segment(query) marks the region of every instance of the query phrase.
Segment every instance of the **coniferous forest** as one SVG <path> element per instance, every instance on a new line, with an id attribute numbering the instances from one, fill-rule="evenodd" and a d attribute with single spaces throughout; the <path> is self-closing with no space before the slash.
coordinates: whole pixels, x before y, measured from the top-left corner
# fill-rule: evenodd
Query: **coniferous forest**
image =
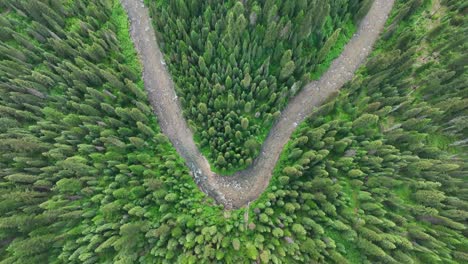
<path id="1" fill-rule="evenodd" d="M 267 188 L 258 198 L 241 208 L 227 210 L 198 188 L 191 171 L 162 130 L 149 101 L 142 76 L 143 68 L 131 37 L 130 20 L 119 0 L 0 0 L 0 264 L 21 263 L 415 263 L 468 263 L 468 75 L 467 70 L 468 0 L 397 0 L 371 54 L 349 82 L 298 126 L 281 154 Z M 374 0 L 226 0 L 145 0 L 184 115 L 199 147 L 215 171 L 227 175 L 252 165 L 269 130 L 291 98 L 309 82 L 321 77 L 351 38 L 373 4 Z"/>
<path id="2" fill-rule="evenodd" d="M 245 4 L 232 0 L 225 3 L 218 1 L 147 1 L 150 5 L 158 32 L 164 32 L 160 38 L 173 76 L 177 86 L 177 91 L 184 109 L 184 114 L 199 141 L 201 147 L 215 168 L 225 173 L 250 165 L 271 125 L 287 102 L 304 84 L 321 73 L 330 61 L 339 54 L 342 47 L 354 32 L 356 23 L 367 11 L 371 1 L 354 0 L 308 1 L 304 0 L 294 1 L 249 1 Z"/>

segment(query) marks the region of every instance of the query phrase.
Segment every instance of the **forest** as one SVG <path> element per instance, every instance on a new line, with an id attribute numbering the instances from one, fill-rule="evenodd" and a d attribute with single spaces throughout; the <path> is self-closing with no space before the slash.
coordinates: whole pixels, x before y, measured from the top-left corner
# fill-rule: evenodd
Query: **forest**
<path id="1" fill-rule="evenodd" d="M 171 73 L 176 83 L 176 90 L 188 121 L 203 152 L 215 169 L 224 175 L 249 166 L 257 155 L 260 147 L 272 124 L 291 97 L 312 78 L 317 78 L 327 67 L 331 60 L 338 55 L 346 42 L 355 31 L 355 24 L 366 12 L 372 1 L 355 0 L 349 1 L 335 0 L 323 2 L 319 1 L 249 1 L 244 5 L 239 0 L 224 1 L 147 1 L 151 8 L 151 12 L 157 32 L 164 32 L 159 38 Z"/>
<path id="2" fill-rule="evenodd" d="M 119 0 L 0 0 L 0 264 L 19 263 L 367 263 L 468 263 L 468 169 L 467 22 L 468 0 L 397 0 L 384 29 L 371 54 L 349 83 L 299 125 L 283 151 L 267 188 L 258 199 L 239 209 L 227 210 L 198 188 L 188 167 L 161 129 L 149 102 L 142 76 L 142 67 L 130 35 L 130 22 Z M 173 77 L 178 98 L 196 141 L 215 171 L 229 174 L 250 165 L 279 113 L 296 93 L 310 80 L 318 79 L 341 52 L 372 4 L 372 0 L 287 1 L 271 0 L 226 1 L 176 0 L 146 0 L 169 71 Z"/>

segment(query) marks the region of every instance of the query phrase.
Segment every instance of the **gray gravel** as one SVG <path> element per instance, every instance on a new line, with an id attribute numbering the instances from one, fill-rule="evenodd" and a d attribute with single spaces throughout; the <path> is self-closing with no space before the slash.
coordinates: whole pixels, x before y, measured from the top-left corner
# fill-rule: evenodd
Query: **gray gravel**
<path id="1" fill-rule="evenodd" d="M 250 167 L 231 176 L 219 176 L 211 171 L 209 163 L 196 146 L 193 138 L 193 134 L 183 117 L 181 107 L 175 93 L 174 84 L 166 67 L 156 39 L 147 8 L 140 1 L 130 0 L 121 0 L 131 22 L 131 35 L 143 66 L 143 78 L 150 102 L 158 119 L 162 132 L 170 139 L 177 151 L 185 160 L 192 173 L 195 181 L 201 190 L 229 209 L 242 207 L 259 196 L 267 187 L 278 159 L 284 146 L 288 141 L 296 126 L 306 119 L 311 112 L 345 84 L 353 78 L 354 73 L 370 53 L 374 44 L 383 28 L 395 0 L 375 0 L 371 9 L 360 25 L 357 32 L 349 42 L 340 56 L 334 60 L 328 71 L 321 78 L 306 85 L 289 103 L 273 126 L 263 145 L 259 155 Z"/>

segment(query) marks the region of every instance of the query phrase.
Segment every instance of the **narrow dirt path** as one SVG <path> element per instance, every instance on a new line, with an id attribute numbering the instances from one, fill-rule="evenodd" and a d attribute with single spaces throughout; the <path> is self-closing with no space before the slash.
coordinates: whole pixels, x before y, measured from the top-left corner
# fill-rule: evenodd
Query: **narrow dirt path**
<path id="1" fill-rule="evenodd" d="M 376 0 L 368 13 L 361 23 L 357 32 L 349 42 L 340 56 L 334 60 L 328 71 L 321 78 L 306 85 L 289 103 L 273 126 L 262 147 L 259 155 L 250 167 L 231 176 L 225 177 L 217 175 L 211 171 L 209 163 L 196 146 L 192 134 L 182 114 L 182 109 L 177 99 L 172 79 L 163 62 L 163 56 L 158 45 L 149 15 L 148 10 L 141 1 L 133 0 L 121 0 L 131 22 L 131 35 L 143 66 L 143 78 L 150 102 L 158 119 L 162 131 L 170 140 L 180 155 L 184 158 L 192 173 L 195 181 L 200 189 L 225 206 L 226 209 L 239 208 L 254 200 L 266 189 L 272 176 L 272 172 L 285 145 L 298 124 L 302 122 L 315 108 L 319 106 L 332 94 L 353 78 L 354 73 L 370 53 L 375 42 L 384 26 L 395 0 Z"/>

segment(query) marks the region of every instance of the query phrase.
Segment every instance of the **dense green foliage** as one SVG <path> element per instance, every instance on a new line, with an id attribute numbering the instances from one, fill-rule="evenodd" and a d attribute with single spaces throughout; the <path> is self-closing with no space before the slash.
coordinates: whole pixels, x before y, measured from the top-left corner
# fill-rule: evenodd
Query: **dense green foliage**
<path id="1" fill-rule="evenodd" d="M 434 10 L 429 1 L 401 1 L 396 7 L 383 38 L 373 56 L 352 82 L 346 86 L 338 97 L 325 105 L 297 130 L 276 170 L 275 181 L 257 205 L 259 221 L 267 224 L 272 230 L 287 221 L 291 232 L 299 241 L 297 250 L 304 259 L 342 263 L 465 263 L 468 259 L 467 220 L 468 216 L 466 147 L 467 83 L 465 46 L 467 24 L 462 12 L 466 6 L 456 1 L 444 2 L 447 6 Z"/>
<path id="2" fill-rule="evenodd" d="M 30 1 L 0 0 L 0 178 L 0 263 L 247 263 L 256 261 L 263 263 L 466 263 L 468 259 L 467 220 L 468 216 L 466 123 L 467 111 L 466 35 L 467 28 L 466 1 L 444 0 L 438 9 L 435 1 L 398 0 L 384 34 L 372 56 L 353 81 L 344 87 L 340 95 L 323 106 L 298 128 L 281 157 L 269 187 L 261 197 L 248 208 L 226 212 L 198 190 L 182 161 L 159 130 L 142 87 L 140 69 L 129 37 L 126 16 L 119 4 L 95 0 L 70 1 L 65 4 L 58 0 Z"/>
<path id="3" fill-rule="evenodd" d="M 162 175 L 191 180 L 166 138 L 160 132 L 142 86 L 140 67 L 128 31 L 128 22 L 124 11 L 117 2 L 91 0 L 73 1 L 64 5 L 62 1 L 14 1 L 0 1 L 1 13 L 0 114 L 0 263 L 90 263 L 112 259 L 117 263 L 133 263 L 141 252 L 145 251 L 140 242 L 143 235 L 138 233 L 150 227 L 149 222 L 143 222 L 144 215 L 154 217 L 159 215 L 158 205 L 168 206 L 174 195 L 165 192 L 181 188 L 182 193 L 188 191 L 181 186 L 172 186 L 171 180 Z"/>
<path id="4" fill-rule="evenodd" d="M 282 1 L 276 0 L 256 1 L 210 1 L 179 0 L 175 1 L 149 1 L 156 30 L 161 33 L 157 35 L 165 54 L 169 69 L 174 79 L 184 112 L 203 152 L 212 164 L 213 169 L 225 174 L 250 165 L 272 124 L 291 96 L 310 80 L 312 73 L 316 78 L 325 69 L 333 57 L 338 55 L 347 40 L 354 32 L 353 19 L 358 19 L 365 14 L 372 1 L 353 0 L 349 1 L 337 0 L 325 1 Z"/>

